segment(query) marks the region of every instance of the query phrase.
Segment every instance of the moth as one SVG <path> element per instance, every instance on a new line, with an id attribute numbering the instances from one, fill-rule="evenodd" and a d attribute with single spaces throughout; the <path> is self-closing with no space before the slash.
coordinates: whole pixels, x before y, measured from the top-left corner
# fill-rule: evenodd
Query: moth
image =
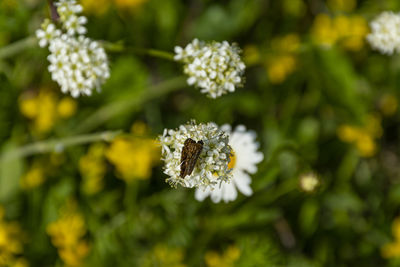
<path id="1" fill-rule="evenodd" d="M 181 155 L 180 172 L 180 176 L 181 178 L 185 178 L 186 176 L 191 174 L 194 168 L 200 154 L 203 148 L 203 144 L 205 144 L 201 140 L 197 142 L 190 138 L 189 138 L 185 140 L 183 149 L 182 150 Z"/>

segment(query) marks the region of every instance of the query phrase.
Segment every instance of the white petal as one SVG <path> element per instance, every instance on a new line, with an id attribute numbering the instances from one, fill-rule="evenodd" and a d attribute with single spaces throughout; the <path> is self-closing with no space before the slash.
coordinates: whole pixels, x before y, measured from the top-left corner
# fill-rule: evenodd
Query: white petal
<path id="1" fill-rule="evenodd" d="M 233 181 L 237 187 L 240 192 L 245 195 L 248 196 L 252 195 L 252 191 L 253 192 L 250 186 L 251 180 L 250 176 L 244 172 L 240 170 L 235 170 Z"/>
<path id="2" fill-rule="evenodd" d="M 47 40 L 45 39 L 40 39 L 39 44 L 40 47 L 45 47 L 47 44 Z"/>
<path id="3" fill-rule="evenodd" d="M 192 85 L 196 82 L 196 78 L 194 77 L 190 77 L 187 79 L 187 83 L 190 85 Z"/>
<path id="4" fill-rule="evenodd" d="M 217 203 L 221 201 L 222 195 L 222 188 L 218 188 L 220 187 L 218 186 L 217 185 L 211 193 L 211 200 L 215 203 Z"/>
<path id="5" fill-rule="evenodd" d="M 229 182 L 231 183 L 224 183 L 222 186 L 222 196 L 224 200 L 224 202 L 227 202 L 235 200 L 237 197 L 237 191 L 233 183 L 234 182 Z"/>
<path id="6" fill-rule="evenodd" d="M 195 192 L 195 196 L 196 200 L 201 201 L 202 201 L 210 195 L 210 189 L 204 189 L 204 190 L 201 188 L 197 188 Z"/>

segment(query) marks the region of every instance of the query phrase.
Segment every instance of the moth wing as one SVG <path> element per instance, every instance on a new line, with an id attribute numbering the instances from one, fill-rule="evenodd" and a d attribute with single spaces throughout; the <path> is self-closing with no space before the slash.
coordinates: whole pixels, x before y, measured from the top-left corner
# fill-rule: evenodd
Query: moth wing
<path id="1" fill-rule="evenodd" d="M 190 161 L 191 149 L 194 143 L 195 144 L 197 143 L 189 137 L 186 141 L 185 139 L 184 145 L 182 149 L 181 156 L 180 177 L 183 178 L 187 175 L 188 175 L 188 164 Z"/>
<path id="2" fill-rule="evenodd" d="M 196 164 L 197 160 L 201 153 L 203 146 L 203 145 L 200 140 L 198 143 L 194 143 L 192 147 L 191 148 L 191 157 L 187 162 L 187 166 L 186 171 L 189 176 L 192 172 Z M 185 175 L 184 178 L 186 175 L 185 173 Z"/>

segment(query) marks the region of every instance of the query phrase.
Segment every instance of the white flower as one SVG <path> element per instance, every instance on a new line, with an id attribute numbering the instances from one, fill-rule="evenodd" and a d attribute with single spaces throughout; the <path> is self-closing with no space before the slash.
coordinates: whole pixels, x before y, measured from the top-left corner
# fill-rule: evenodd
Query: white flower
<path id="1" fill-rule="evenodd" d="M 184 73 L 188 75 L 187 83 L 190 85 L 194 85 L 200 88 L 202 93 L 206 93 L 210 98 L 216 98 L 228 92 L 233 92 L 235 87 L 242 86 L 245 66 L 239 55 L 241 51 L 237 45 L 235 44 L 230 45 L 227 41 L 207 43 L 195 39 L 184 48 L 176 46 L 174 60 L 184 62 Z"/>
<path id="2" fill-rule="evenodd" d="M 175 187 L 179 184 L 184 187 L 197 187 L 201 185 L 206 186 L 218 186 L 222 181 L 226 182 L 231 180 L 232 175 L 228 166 L 231 153 L 231 148 L 228 144 L 229 139 L 227 134 L 220 130 L 214 123 L 201 124 L 196 124 L 194 120 L 185 125 L 181 125 L 177 130 L 165 129 L 163 135 L 159 137 L 160 142 L 162 146 L 162 159 L 165 163 L 164 169 L 164 173 L 170 177 L 165 180 Z M 184 178 L 180 177 L 181 165 L 181 159 L 182 151 L 185 141 L 190 138 L 197 142 L 202 141 L 203 146 L 192 173 Z"/>
<path id="3" fill-rule="evenodd" d="M 47 18 L 42 25 L 42 29 L 39 29 L 36 31 L 36 35 L 39 40 L 39 45 L 40 47 L 44 47 L 53 39 L 60 36 L 61 35 L 61 31 L 57 29 L 55 25 L 51 23 L 50 22 Z"/>
<path id="4" fill-rule="evenodd" d="M 382 13 L 370 23 L 371 29 L 371 33 L 366 37 L 372 48 L 378 50 L 382 53 L 391 55 L 395 52 L 400 52 L 400 14 L 396 14 L 390 11 Z"/>
<path id="5" fill-rule="evenodd" d="M 213 188 L 207 186 L 203 186 L 196 189 L 195 196 L 196 200 L 203 201 L 207 196 L 211 196 L 212 201 L 216 203 L 220 202 L 222 198 L 226 202 L 232 201 L 236 199 L 237 195 L 236 187 L 242 193 L 247 196 L 252 195 L 252 190 L 250 186 L 251 178 L 249 174 L 253 174 L 257 172 L 257 164 L 263 160 L 263 154 L 258 151 L 259 145 L 255 140 L 257 135 L 252 131 L 246 131 L 245 126 L 241 125 L 237 126 L 233 132 L 230 125 L 223 125 L 220 129 L 229 134 L 229 144 L 232 148 L 233 154 L 229 167 L 232 168 L 232 174 L 233 176 L 231 182 L 223 182 L 220 186 L 216 186 Z"/>
<path id="6" fill-rule="evenodd" d="M 65 93 L 69 92 L 74 97 L 81 95 L 91 95 L 93 89 L 95 88 L 100 89 L 100 87 L 110 75 L 105 51 L 98 43 L 82 36 L 75 38 L 71 38 L 66 35 L 62 35 L 61 38 L 57 38 L 52 41 L 49 46 L 49 49 L 51 53 L 48 57 L 50 64 L 48 68 L 52 75 L 52 79 L 60 85 L 62 91 Z"/>
<path id="7" fill-rule="evenodd" d="M 81 34 L 85 34 L 87 29 L 83 26 L 87 21 L 86 17 L 76 15 L 83 11 L 83 7 L 81 5 L 77 4 L 75 0 L 60 0 L 54 4 L 57 8 L 57 11 L 64 28 L 67 32 L 67 34 L 72 35 L 76 33 Z"/>
<path id="8" fill-rule="evenodd" d="M 81 95 L 90 95 L 94 89 L 100 90 L 101 85 L 108 79 L 110 75 L 107 58 L 104 48 L 97 42 L 85 37 L 86 28 L 82 26 L 86 21 L 85 17 L 75 15 L 82 12 L 82 7 L 74 1 L 61 0 L 55 3 L 63 26 L 64 33 L 47 19 L 42 25 L 42 29 L 37 30 L 36 34 L 39 40 L 39 45 L 43 47 L 49 44 L 48 48 L 51 54 L 47 57 L 50 64 L 48 69 L 51 74 L 52 79 L 58 83 L 63 93 L 69 93 L 74 97 Z"/>

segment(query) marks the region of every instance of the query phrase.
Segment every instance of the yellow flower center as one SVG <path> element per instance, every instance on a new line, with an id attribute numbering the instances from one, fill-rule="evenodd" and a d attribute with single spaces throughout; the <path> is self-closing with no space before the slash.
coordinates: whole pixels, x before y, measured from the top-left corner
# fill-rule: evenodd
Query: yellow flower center
<path id="1" fill-rule="evenodd" d="M 230 156 L 230 161 L 228 165 L 229 170 L 230 169 L 233 169 L 235 167 L 236 163 L 236 157 L 234 152 L 232 149 L 232 152 Z"/>

